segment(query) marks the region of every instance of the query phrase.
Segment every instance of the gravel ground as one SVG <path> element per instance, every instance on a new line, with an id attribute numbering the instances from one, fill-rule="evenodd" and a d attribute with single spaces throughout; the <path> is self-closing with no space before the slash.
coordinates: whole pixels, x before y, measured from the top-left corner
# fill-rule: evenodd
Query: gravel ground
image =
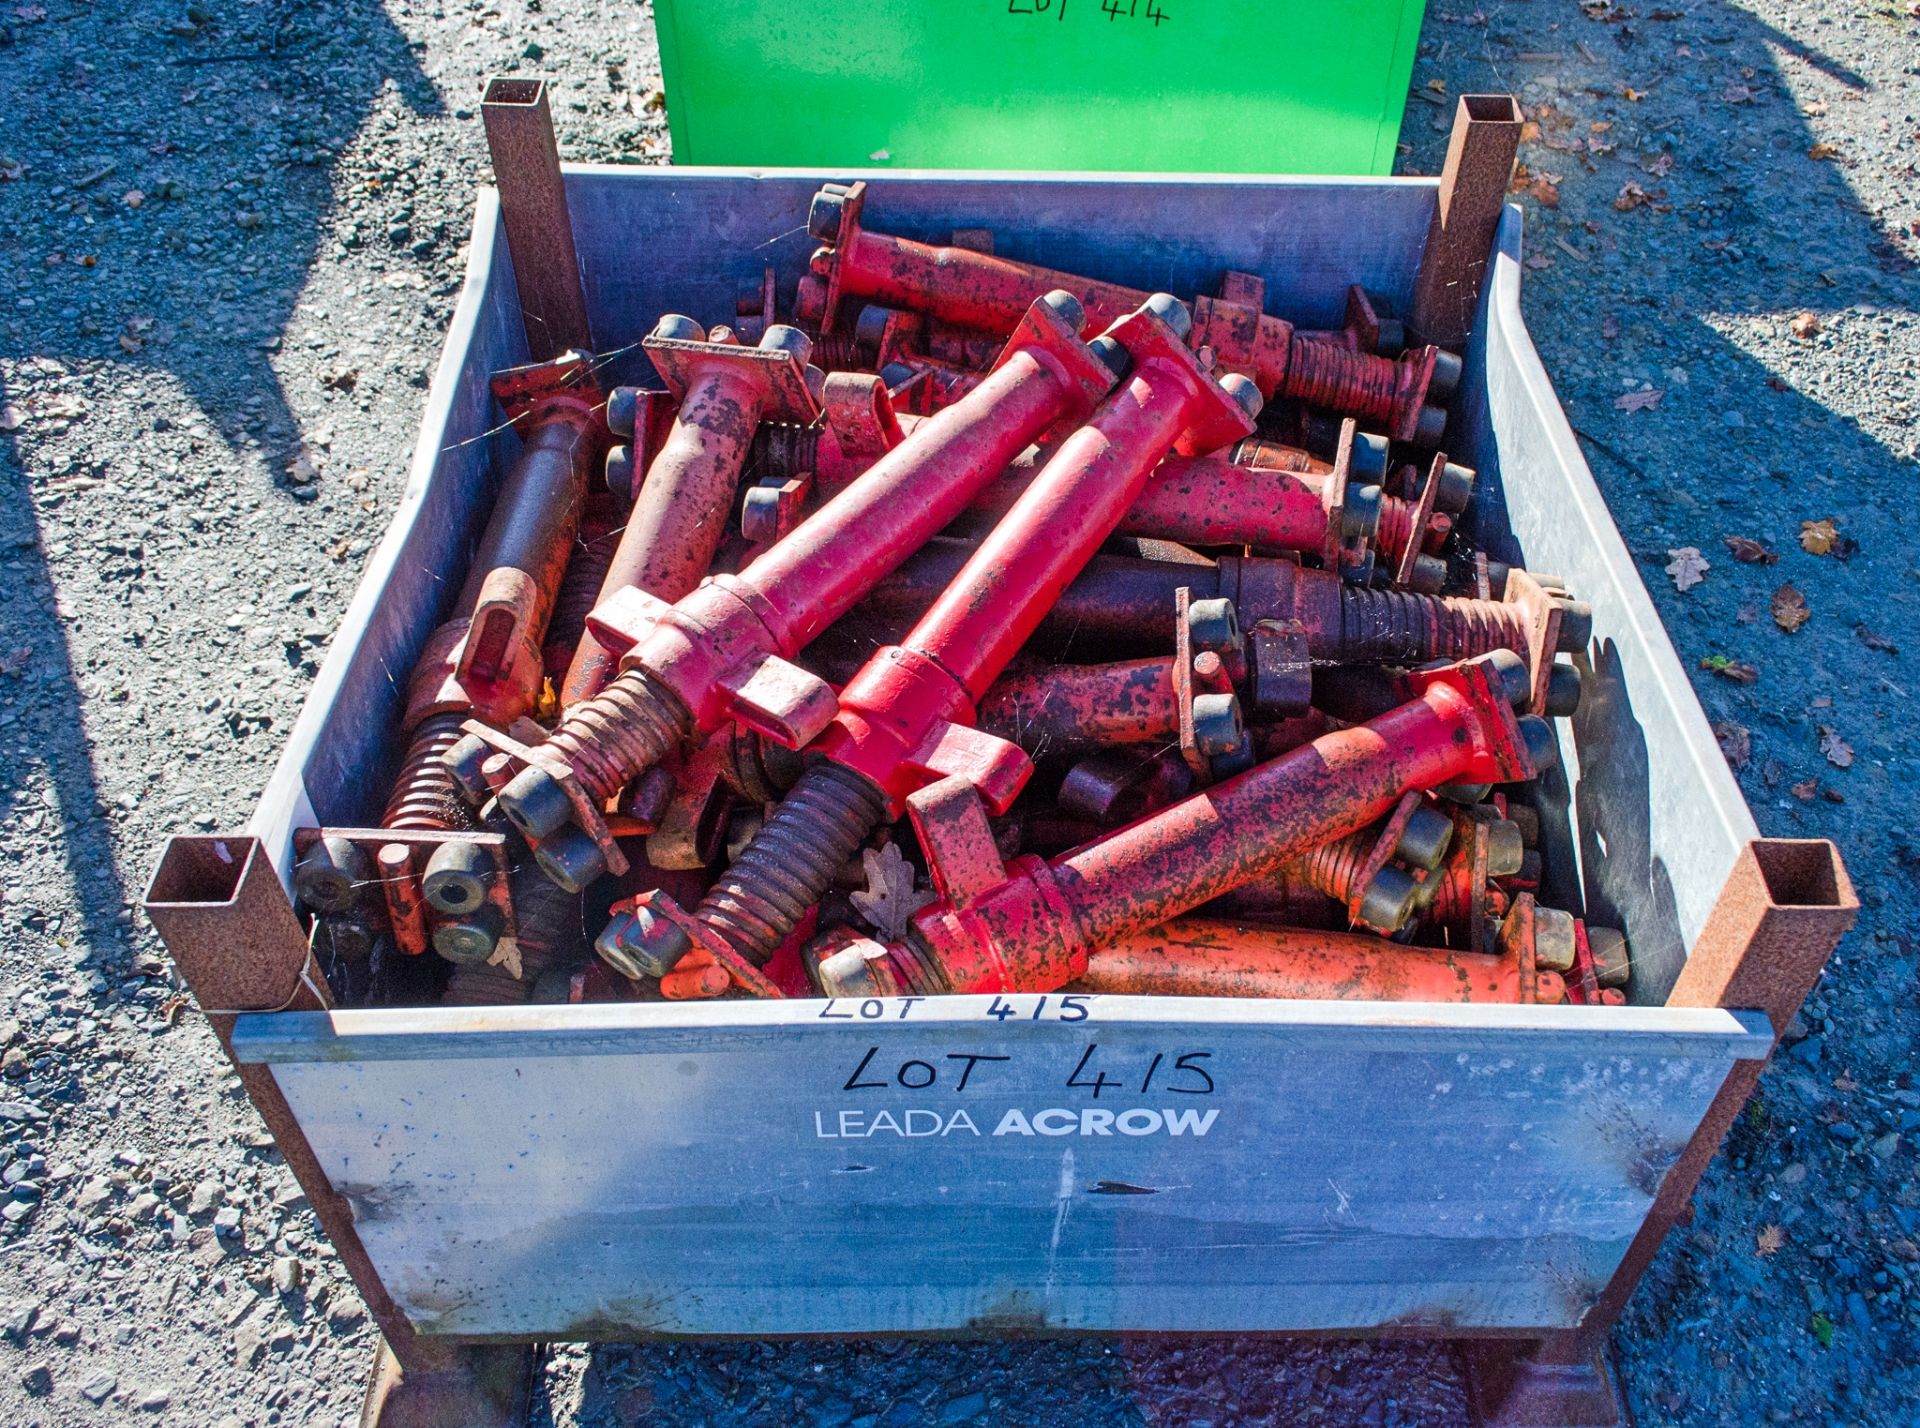
<path id="1" fill-rule="evenodd" d="M 568 158 L 659 162 L 667 148 L 649 14 L 518 0 L 443 5 L 35 2 L 0 9 L 0 403 L 0 857 L 0 1166 L 0 1420 L 18 1424 L 351 1422 L 373 1340 L 364 1312 L 206 1030 L 180 1001 L 133 902 L 168 832 L 242 824 L 401 484 L 425 386 L 460 279 L 471 192 L 485 170 L 475 107 L 482 75 L 516 69 L 557 78 L 561 145 Z M 1915 1041 L 1916 784 L 1906 723 L 1918 569 L 1897 531 L 1919 467 L 1920 24 L 1904 4 L 1612 7 L 1535 2 L 1427 18 L 1403 135 L 1405 172 L 1438 169 L 1454 93 L 1513 88 L 1540 127 L 1529 140 L 1527 319 L 1765 832 L 1838 839 L 1866 903 L 1863 917 L 1617 1336 L 1642 1423 L 1911 1422 L 1920 1396 L 1920 1207 L 1911 1149 L 1920 1107 L 1905 1056 Z M 539 1423 L 1449 1423 L 1462 1415 L 1457 1367 L 1443 1349 L 1364 1345 L 1044 1343 L 561 1349 L 550 1359 Z M 1711 567 L 1685 592 L 1664 570 L 1690 547 Z M 1762 543 L 1778 563 L 1738 561 L 1727 536 Z"/>

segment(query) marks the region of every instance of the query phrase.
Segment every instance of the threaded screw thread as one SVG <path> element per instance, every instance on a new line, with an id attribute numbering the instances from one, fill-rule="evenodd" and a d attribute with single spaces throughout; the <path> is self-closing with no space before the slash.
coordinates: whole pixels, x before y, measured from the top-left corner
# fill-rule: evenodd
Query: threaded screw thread
<path id="1" fill-rule="evenodd" d="M 787 480 L 817 469 L 820 433 L 818 429 L 787 423 L 762 422 L 756 430 L 745 469 L 749 481 L 767 478 Z M 815 363 L 821 362 L 816 351 Z M 821 364 L 826 365 L 855 365 L 851 364 Z"/>
<path id="2" fill-rule="evenodd" d="M 1520 607 L 1484 600 L 1345 588 L 1340 591 L 1340 628 L 1337 648 L 1327 652 L 1328 657 L 1351 662 L 1399 664 L 1468 659 L 1505 647 L 1525 656 L 1528 650 L 1526 619 Z"/>
<path id="3" fill-rule="evenodd" d="M 515 978 L 504 965 L 486 962 L 455 967 L 449 975 L 441 1000 L 442 1005 L 461 1007 L 524 1005 L 531 999 L 532 982 L 530 978 Z"/>
<path id="4" fill-rule="evenodd" d="M 1420 920 L 1430 926 L 1449 928 L 1464 927 L 1470 923 L 1472 910 L 1472 883 L 1471 862 L 1457 856 L 1448 859 L 1434 875 L 1440 880 L 1431 900 L 1420 914 Z"/>
<path id="5" fill-rule="evenodd" d="M 381 827 L 394 830 L 427 831 L 456 831 L 472 825 L 471 813 L 441 756 L 462 738 L 463 714 L 454 712 L 430 715 L 412 731 L 404 758 L 382 816 Z"/>
<path id="6" fill-rule="evenodd" d="M 1360 889 L 1358 874 L 1373 848 L 1374 834 L 1367 831 L 1320 845 L 1301 856 L 1295 863 L 1300 875 L 1309 886 L 1343 905 L 1348 904 Z"/>
<path id="7" fill-rule="evenodd" d="M 862 351 L 862 344 L 852 331 L 819 335 L 815 340 L 808 361 L 824 371 L 865 369 L 871 360 L 871 354 Z"/>
<path id="8" fill-rule="evenodd" d="M 1287 370 L 1279 394 L 1311 405 L 1383 423 L 1392 422 L 1401 396 L 1399 363 L 1329 343 L 1296 340 L 1289 349 Z"/>
<path id="9" fill-rule="evenodd" d="M 903 939 L 888 946 L 886 952 L 867 961 L 865 968 L 870 993 L 885 996 L 919 995 L 933 996 L 950 994 L 953 989 L 949 978 L 918 933 L 910 929 Z M 838 995 L 834 988 L 820 986 L 816 977 L 816 990 L 825 995 Z"/>
<path id="10" fill-rule="evenodd" d="M 813 905 L 819 901 L 839 871 L 886 814 L 887 800 L 881 789 L 861 774 L 823 759 L 809 767 L 747 847 L 707 893 L 694 914 L 757 966 L 764 966 Z"/>
<path id="11" fill-rule="evenodd" d="M 952 991 L 951 982 L 930 949 L 917 932 L 910 929 L 900 942 L 891 944 L 884 960 L 888 973 L 899 987 L 899 995 L 945 995 Z"/>
<path id="12" fill-rule="evenodd" d="M 1235 445 L 1228 458 L 1233 464 L 1250 469 L 1276 471 L 1299 474 L 1321 474 L 1330 470 L 1330 463 L 1319 459 L 1306 450 L 1262 437 L 1247 437 Z"/>
<path id="13" fill-rule="evenodd" d="M 635 777 L 654 766 L 693 736 L 693 719 L 676 696 L 652 680 L 644 669 L 634 668 L 620 673 L 596 696 L 571 707 L 542 748 L 571 768 L 588 795 L 598 802 L 607 801 Z"/>
<path id="14" fill-rule="evenodd" d="M 538 979 L 552 966 L 570 967 L 585 960 L 587 951 L 583 895 L 564 891 L 545 877 L 531 860 L 522 856 L 509 873 L 509 889 L 513 905 L 521 973 L 517 979 L 504 964 L 491 962 L 457 965 L 449 977 L 441 1004 L 456 1006 L 512 1005 L 530 1002 Z"/>
<path id="15" fill-rule="evenodd" d="M 624 528 L 612 527 L 583 534 L 567 565 L 543 642 L 543 651 L 555 652 L 546 662 L 549 672 L 562 675 L 584 631 L 586 619 L 596 604 Z"/>
<path id="16" fill-rule="evenodd" d="M 1384 493 L 1380 496 L 1381 512 L 1374 539 L 1374 546 L 1391 561 L 1396 564 L 1403 559 L 1414 536 L 1414 502 Z"/>

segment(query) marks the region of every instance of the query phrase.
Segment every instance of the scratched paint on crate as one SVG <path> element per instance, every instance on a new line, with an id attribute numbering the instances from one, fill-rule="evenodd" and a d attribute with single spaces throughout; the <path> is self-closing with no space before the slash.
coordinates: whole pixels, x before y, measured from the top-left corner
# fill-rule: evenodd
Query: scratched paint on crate
<path id="1" fill-rule="evenodd" d="M 1666 1172 L 1732 1063 L 1763 1043 L 1727 1013 L 1560 1008 L 1430 1008 L 1053 995 L 1010 996 L 363 1013 L 247 1019 L 235 1045 L 272 1067 L 392 1292 L 425 1332 L 565 1338 L 674 1333 L 776 1333 L 985 1327 L 1244 1329 L 1408 1325 L 1503 1327 L 1573 1324 L 1617 1263 Z"/>

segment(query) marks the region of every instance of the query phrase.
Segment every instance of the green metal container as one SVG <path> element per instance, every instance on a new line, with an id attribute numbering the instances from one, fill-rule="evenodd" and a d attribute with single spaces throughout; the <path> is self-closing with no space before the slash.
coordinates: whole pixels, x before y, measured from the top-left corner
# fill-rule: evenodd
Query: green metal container
<path id="1" fill-rule="evenodd" d="M 756 0 L 653 0 L 675 161 L 702 165 L 953 168 L 1384 174 L 1390 171 L 1423 9 L 1422 0 Z"/>

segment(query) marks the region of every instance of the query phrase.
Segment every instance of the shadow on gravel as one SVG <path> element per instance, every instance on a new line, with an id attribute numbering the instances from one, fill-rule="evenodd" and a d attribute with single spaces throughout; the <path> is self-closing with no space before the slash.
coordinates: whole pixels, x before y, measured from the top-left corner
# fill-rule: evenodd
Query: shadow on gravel
<path id="1" fill-rule="evenodd" d="M 1162 1428 L 1319 1422 L 1331 1425 L 1461 1423 L 1466 1412 L 1445 1345 L 1205 1337 L 1016 1339 L 985 1341 L 885 1340 L 599 1347 L 591 1356 L 574 1406 L 542 1396 L 529 1420 L 533 1428 L 622 1428 L 641 1423 L 781 1423 L 827 1428 L 1021 1424 L 1028 1428 Z"/>
<path id="2" fill-rule="evenodd" d="M 1703 595 L 1676 602 L 1661 570 L 1669 544 L 1699 542 L 1712 564 L 1738 571 L 1719 535 L 1746 533 L 1788 550 L 1801 517 L 1832 512 L 1862 545 L 1892 546 L 1894 526 L 1831 474 L 1850 467 L 1888 475 L 1901 458 L 1844 415 L 1788 384 L 1752 352 L 1755 336 L 1800 314 L 1913 306 L 1919 291 L 1911 237 L 1888 228 L 1857 198 L 1843 163 L 1868 155 L 1827 152 L 1786 87 L 1778 55 L 1787 54 L 1832 82 L 1812 104 L 1831 110 L 1859 101 L 1866 79 L 1742 10 L 1704 4 L 1654 20 L 1615 6 L 1612 20 L 1567 22 L 1556 89 L 1531 95 L 1517 193 L 1527 210 L 1526 306 L 1575 430 L 1684 654 L 1692 622 L 1735 626 L 1715 640 L 1760 644 L 1773 628 L 1765 610 L 1751 604 L 1728 616 Z M 1645 742 L 1624 713 L 1588 704 L 1574 722 L 1586 747 L 1603 746 L 1592 730 L 1607 728 L 1610 758 L 1585 772 L 1573 818 L 1597 922 L 1617 923 L 1626 904 L 1652 914 L 1660 957 L 1635 964 L 1633 1000 L 1660 1000 L 1681 969 L 1672 890 L 1642 841 L 1650 792 Z M 1795 648 L 1818 673 L 1872 669 L 1848 629 L 1896 620 L 1851 582 L 1823 607 L 1842 617 Z M 1443 109 L 1414 103 L 1409 136 L 1419 171 L 1435 171 L 1444 152 Z M 1455 84 L 1515 88 L 1542 79 L 1542 65 L 1494 55 L 1490 43 L 1482 71 Z M 1770 816 L 1768 794 L 1792 781 L 1781 761 L 1755 759 L 1761 787 L 1746 787 L 1765 832 L 1806 834 Z M 1701 692 L 1711 714 L 1761 713 L 1754 699 L 1712 681 Z M 1603 854 L 1593 827 L 1598 806 L 1624 842 Z M 1631 392 L 1648 406 L 1628 412 L 1614 404 Z M 1646 538 L 1662 528 L 1678 531 L 1671 542 Z M 1753 657 L 1729 643 L 1728 659 Z"/>
<path id="3" fill-rule="evenodd" d="M 40 533 L 40 514 L 114 479 L 143 433 L 86 426 L 86 402 L 65 391 L 75 373 L 156 390 L 178 383 L 231 452 L 259 448 L 277 474 L 271 499 L 291 503 L 300 495 L 283 480 L 300 432 L 270 360 L 329 227 L 333 161 L 390 85 L 419 114 L 442 109 L 408 42 L 376 0 L 168 10 L 158 6 L 8 7 L 0 54 L 5 120 L 0 137 L 0 409 L 10 409 L 0 447 L 0 560 L 4 565 L 0 738 L 12 751 L 0 764 L 0 818 L 9 828 L 43 813 L 28 786 L 35 765 L 46 768 L 58 800 L 51 810 L 82 909 L 84 948 L 118 948 L 125 898 L 99 796 L 80 683 Z M 136 541 L 105 549 L 93 574 L 135 589 L 153 552 Z M 92 440 L 90 461 L 36 465 L 36 440 L 72 425 Z M 214 451 L 214 497 L 234 491 L 233 463 Z M 8 889 L 9 900 L 31 902 L 31 889 Z"/>
<path id="4" fill-rule="evenodd" d="M 1837 839 L 1867 907 L 1808 1009 L 1812 1025 L 1858 1027 L 1820 1083 L 1780 1056 L 1697 1199 L 1694 1228 L 1672 1236 L 1632 1304 L 1617 1342 L 1641 1422 L 1908 1421 L 1920 1333 L 1883 1246 L 1912 1240 L 1920 1217 L 1913 1185 L 1825 1132 L 1843 1114 L 1863 1123 L 1862 1141 L 1889 1127 L 1889 1113 L 1845 1090 L 1908 1088 L 1912 965 L 1874 955 L 1907 944 L 1916 888 L 1899 866 L 1914 804 L 1907 673 L 1899 654 L 1920 642 L 1909 577 L 1912 470 L 1912 394 L 1892 316 L 1920 311 L 1919 243 L 1898 194 L 1916 180 L 1898 98 L 1819 45 L 1912 56 L 1906 7 L 1833 8 L 1775 0 L 1773 24 L 1729 3 L 1616 4 L 1600 1 L 1453 15 L 1429 11 L 1403 135 L 1409 172 L 1438 172 L 1454 93 L 1513 89 L 1540 130 L 1522 146 L 1528 258 L 1523 306 L 1569 416 L 1685 664 L 1717 656 L 1756 667 L 1758 683 L 1692 676 L 1764 834 Z M 1669 547 L 1698 545 L 1715 568 L 1705 583 L 1681 595 L 1662 571 Z M 1626 799 L 1648 797 L 1644 749 L 1628 748 L 1595 793 Z M 1768 597 L 1784 582 L 1802 590 L 1815 618 L 1791 637 L 1774 627 Z M 1834 517 L 1848 546 L 1818 558 L 1798 548 L 1800 523 Z M 1761 539 L 1779 555 L 1773 567 L 1738 564 L 1721 538 Z M 1751 1250 L 1762 1226 L 1785 1227 L 1792 1250 L 1769 1261 Z M 1830 764 L 1818 746 L 1831 724 L 1858 755 Z M 1445 76 L 1444 103 L 1421 102 L 1428 76 Z M 1876 437 L 1850 415 L 1871 410 L 1893 437 Z M 1800 312 L 1816 314 L 1817 328 L 1788 335 Z M 1607 851 L 1633 869 L 1633 848 Z"/>

